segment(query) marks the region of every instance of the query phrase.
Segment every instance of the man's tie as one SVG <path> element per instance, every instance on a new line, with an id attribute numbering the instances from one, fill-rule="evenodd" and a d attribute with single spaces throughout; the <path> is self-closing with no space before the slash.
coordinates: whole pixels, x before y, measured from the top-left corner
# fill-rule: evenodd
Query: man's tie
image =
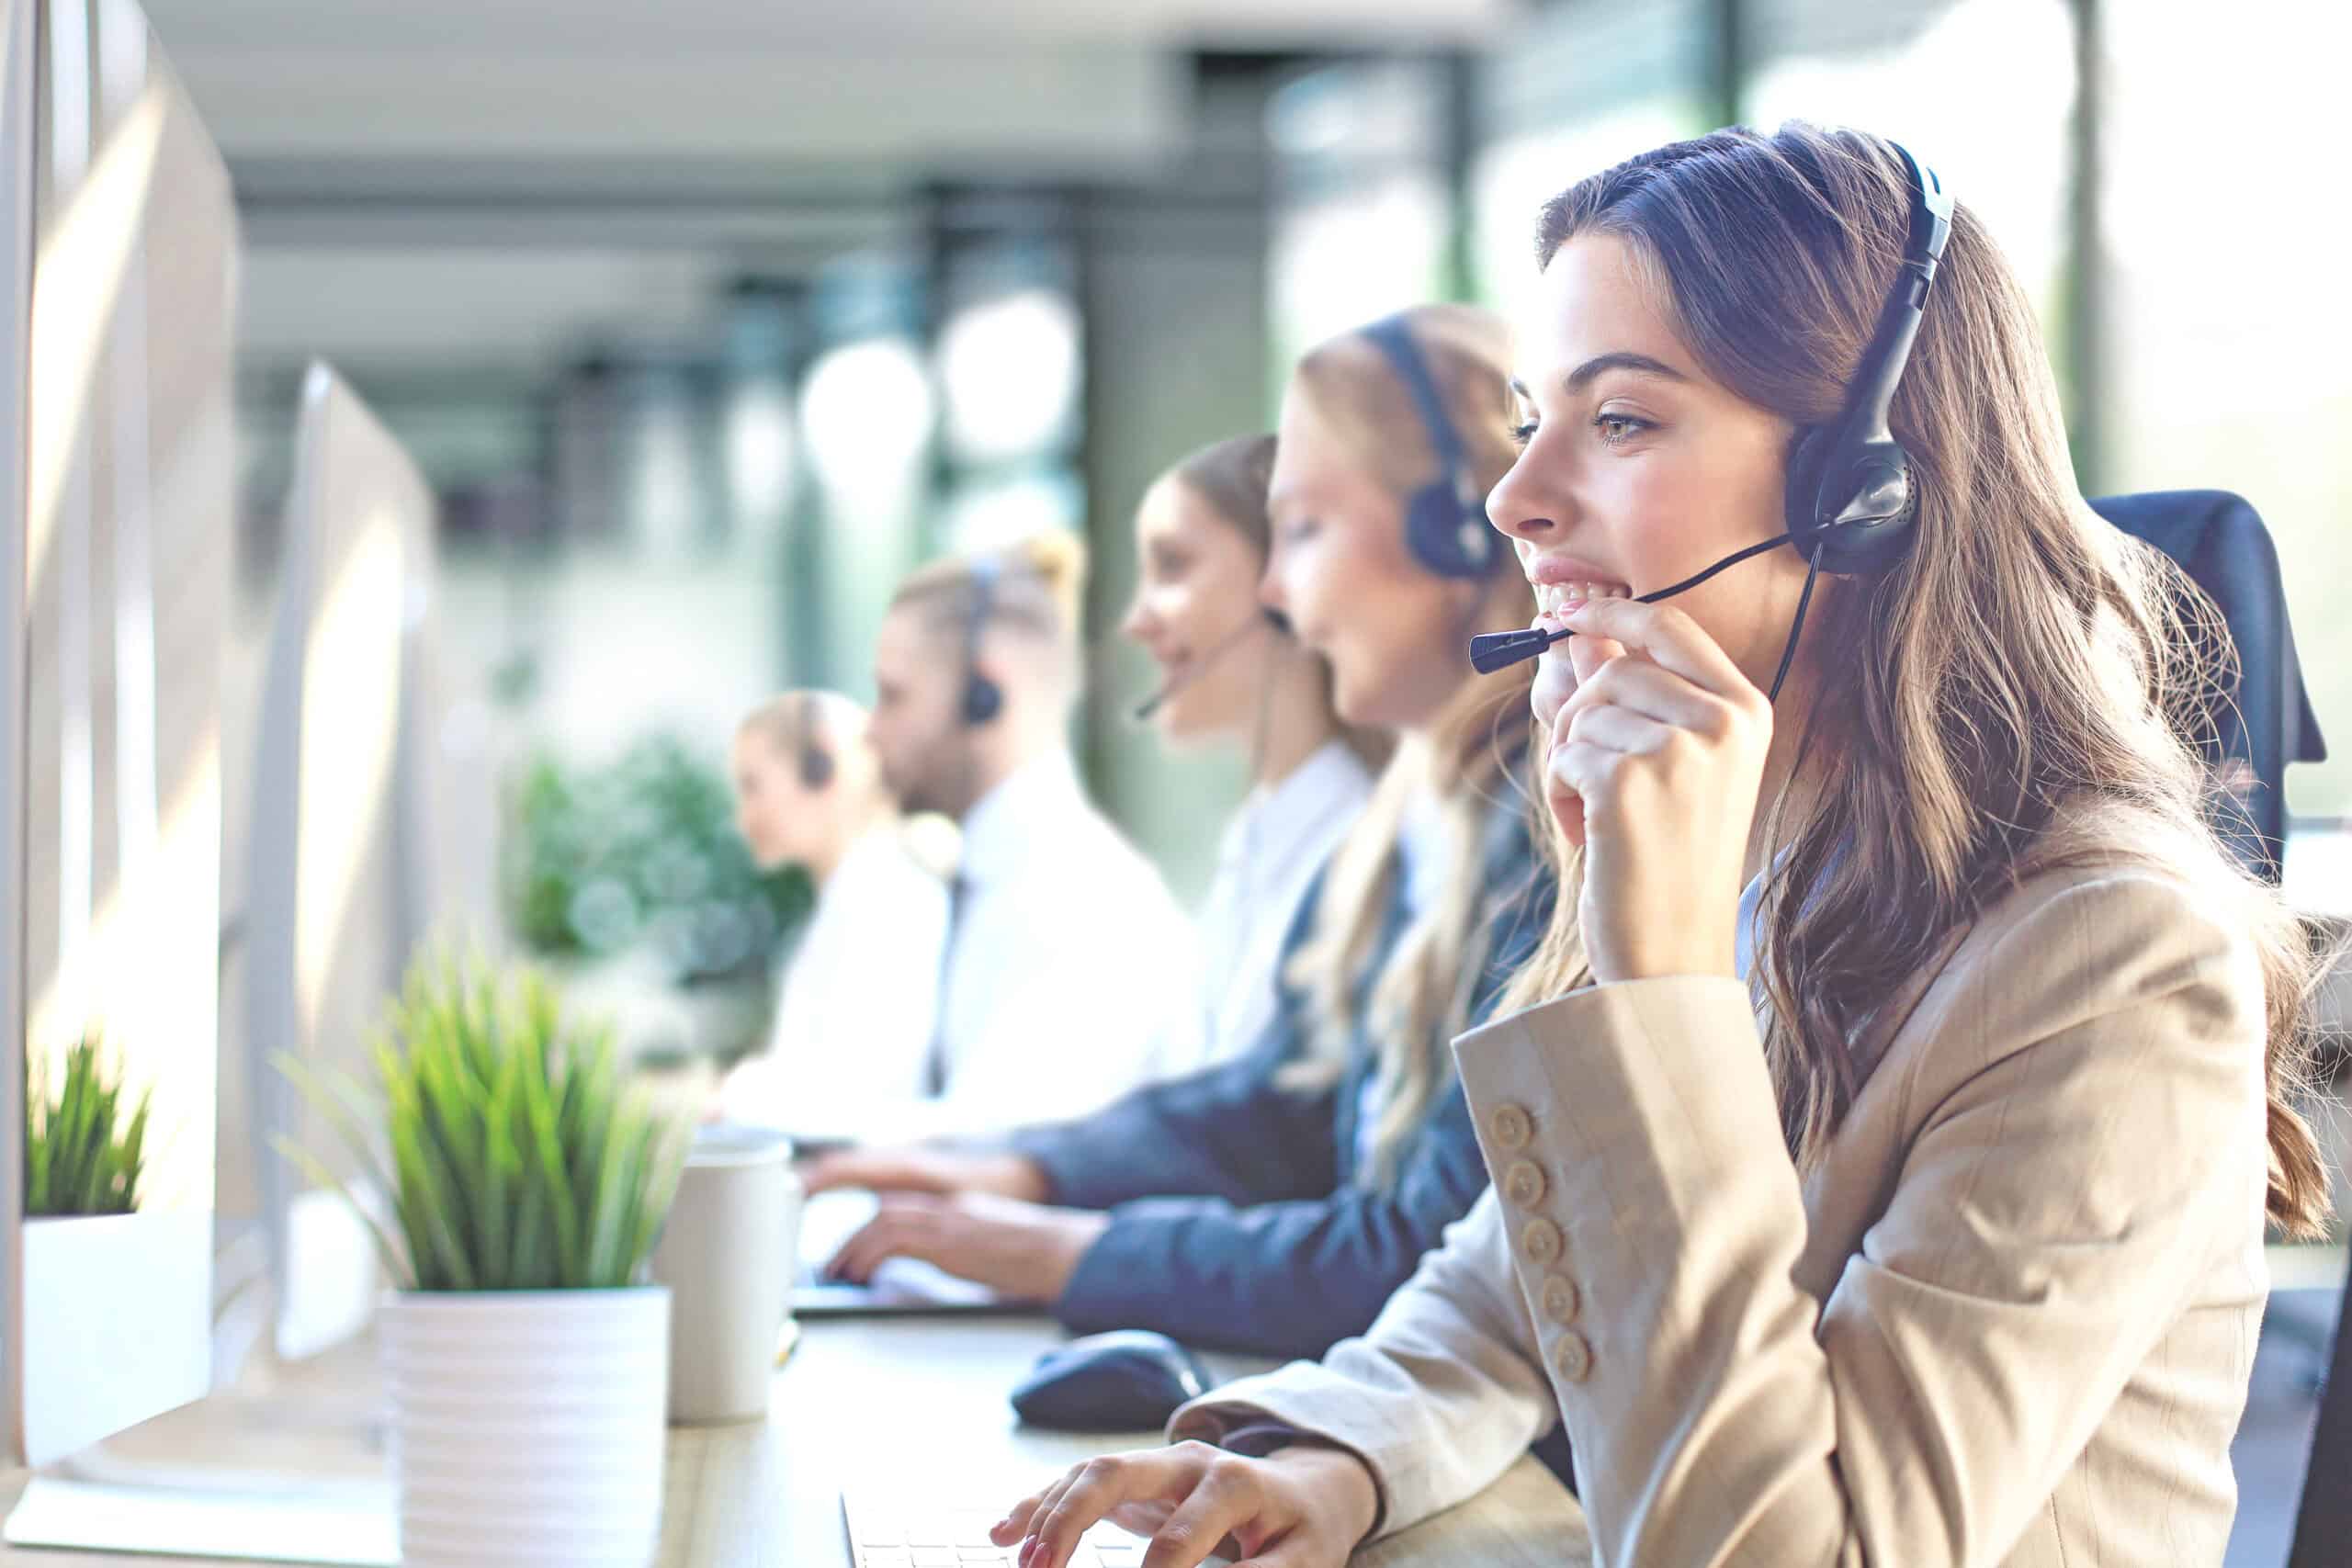
<path id="1" fill-rule="evenodd" d="M 944 1093 L 949 1066 L 948 1055 L 949 987 L 962 919 L 968 905 L 971 889 L 970 880 L 959 872 L 948 878 L 948 918 L 941 951 L 939 977 L 936 990 L 934 1026 L 924 1064 L 923 1092 L 927 1098 L 939 1098 Z"/>

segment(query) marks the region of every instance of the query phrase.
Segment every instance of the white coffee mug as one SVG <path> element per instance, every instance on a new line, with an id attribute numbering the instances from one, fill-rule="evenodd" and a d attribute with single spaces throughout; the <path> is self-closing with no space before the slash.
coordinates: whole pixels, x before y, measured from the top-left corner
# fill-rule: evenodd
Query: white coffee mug
<path id="1" fill-rule="evenodd" d="M 699 1128 L 681 1175 L 676 1198 L 652 1259 L 653 1276 L 671 1290 L 669 1416 L 675 1423 L 712 1423 L 763 1418 L 797 1259 L 802 1188 L 791 1167 L 791 1144 L 783 1135 L 763 1129 L 721 1123 Z"/>

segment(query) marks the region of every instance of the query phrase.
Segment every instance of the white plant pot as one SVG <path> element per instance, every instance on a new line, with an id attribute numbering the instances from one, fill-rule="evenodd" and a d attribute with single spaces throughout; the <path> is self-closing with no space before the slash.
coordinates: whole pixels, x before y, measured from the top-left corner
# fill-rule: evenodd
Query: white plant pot
<path id="1" fill-rule="evenodd" d="M 665 1288 L 618 1290 L 390 1293 L 379 1322 L 391 1397 L 402 1559 L 408 1568 L 645 1568 L 657 1550 L 662 1493 L 670 1299 Z"/>

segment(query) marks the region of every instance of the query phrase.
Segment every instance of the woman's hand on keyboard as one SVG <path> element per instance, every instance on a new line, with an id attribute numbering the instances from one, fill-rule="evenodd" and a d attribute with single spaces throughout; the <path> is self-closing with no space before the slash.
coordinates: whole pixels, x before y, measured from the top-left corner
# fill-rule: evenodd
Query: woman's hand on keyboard
<path id="1" fill-rule="evenodd" d="M 1020 1502 L 990 1533 L 1001 1547 L 1021 1541 L 1020 1568 L 1065 1568 L 1085 1530 L 1103 1520 L 1150 1540 L 1144 1568 L 1194 1568 L 1216 1552 L 1232 1556 L 1238 1568 L 1340 1568 L 1375 1522 L 1378 1500 L 1373 1475 L 1363 1462 L 1344 1450 L 1309 1443 L 1285 1448 L 1264 1459 L 1245 1458 L 1196 1441 L 1095 1459 L 1075 1467 L 1051 1486 Z"/>
<path id="2" fill-rule="evenodd" d="M 882 1264 L 894 1258 L 913 1258 L 961 1279 L 983 1285 L 1010 1300 L 1051 1303 L 1059 1299 L 1086 1253 L 1108 1226 L 1108 1215 L 1095 1212 L 1057 1208 L 981 1193 L 959 1193 L 944 1196 L 900 1192 L 884 1195 L 873 1220 L 846 1241 L 826 1269 L 827 1277 L 864 1285 Z"/>
<path id="3" fill-rule="evenodd" d="M 1044 1171 L 1027 1156 L 1012 1154 L 965 1154 L 919 1146 L 849 1149 L 804 1161 L 797 1170 L 809 1196 L 837 1189 L 863 1189 L 881 1193 L 910 1192 L 944 1195 L 961 1192 L 987 1193 L 1033 1202 L 1044 1202 L 1049 1195 Z"/>

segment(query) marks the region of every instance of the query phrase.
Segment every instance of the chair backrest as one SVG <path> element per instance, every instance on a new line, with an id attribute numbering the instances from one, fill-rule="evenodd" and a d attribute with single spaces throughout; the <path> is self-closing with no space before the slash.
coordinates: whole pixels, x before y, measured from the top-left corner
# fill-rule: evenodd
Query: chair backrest
<path id="1" fill-rule="evenodd" d="M 2245 499 L 2224 491 L 2183 491 L 2109 496 L 2089 503 L 2109 522 L 2170 556 L 2219 607 L 2242 666 L 2237 689 L 2218 702 L 2206 754 L 2230 789 L 2216 816 L 2216 828 L 2247 865 L 2275 883 L 2279 877 L 2286 823 L 2283 773 L 2290 762 L 2324 761 L 2325 751 L 2296 657 L 2277 552 L 2262 520 Z"/>
<path id="2" fill-rule="evenodd" d="M 2329 1372 L 2321 1399 L 2311 1459 L 2307 1466 L 2295 1537 L 2288 1568 L 2340 1568 L 2352 1558 L 2352 1262 L 2348 1262 L 2346 1281 Z"/>

